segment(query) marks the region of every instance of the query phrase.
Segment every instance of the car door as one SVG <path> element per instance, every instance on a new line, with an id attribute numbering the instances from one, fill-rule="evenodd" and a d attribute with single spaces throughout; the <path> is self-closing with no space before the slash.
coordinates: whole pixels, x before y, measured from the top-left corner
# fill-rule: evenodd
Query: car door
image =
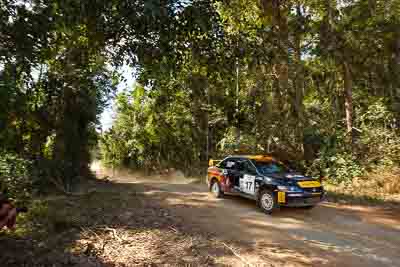
<path id="1" fill-rule="evenodd" d="M 232 182 L 235 189 L 240 189 L 240 178 L 243 176 L 242 159 L 235 159 L 235 163 L 230 170 L 229 174 L 230 176 L 231 182 Z"/>
<path id="2" fill-rule="evenodd" d="M 221 170 L 222 168 L 222 173 L 225 178 L 226 176 L 226 179 L 224 179 L 224 184 L 226 192 L 227 191 L 231 191 L 231 190 L 235 185 L 235 180 L 237 176 L 237 169 L 238 159 L 234 158 L 226 158 L 220 165 Z"/>
<path id="3" fill-rule="evenodd" d="M 250 163 L 248 160 L 243 160 L 245 161 L 242 161 L 238 164 L 239 168 L 239 187 L 241 192 L 250 195 L 254 196 L 255 195 L 256 187 L 256 175 L 257 173 L 255 169 Z"/>

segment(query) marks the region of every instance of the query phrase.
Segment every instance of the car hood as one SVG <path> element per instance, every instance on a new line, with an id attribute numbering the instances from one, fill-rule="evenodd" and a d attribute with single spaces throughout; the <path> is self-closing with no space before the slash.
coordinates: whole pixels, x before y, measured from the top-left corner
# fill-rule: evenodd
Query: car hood
<path id="1" fill-rule="evenodd" d="M 290 182 L 295 181 L 293 182 L 306 181 L 314 181 L 314 179 L 310 177 L 305 176 L 300 174 L 292 173 L 273 173 L 275 174 L 270 174 L 266 175 L 266 177 L 275 178 L 273 179 L 278 179 L 282 180 L 286 182 Z"/>

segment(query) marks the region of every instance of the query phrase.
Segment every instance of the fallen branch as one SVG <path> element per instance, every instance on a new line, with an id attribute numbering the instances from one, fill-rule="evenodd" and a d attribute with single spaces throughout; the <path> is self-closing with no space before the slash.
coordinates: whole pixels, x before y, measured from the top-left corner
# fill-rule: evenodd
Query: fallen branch
<path id="1" fill-rule="evenodd" d="M 235 252 L 233 248 L 229 247 L 226 243 L 222 242 L 223 245 L 227 248 L 237 257 L 244 263 L 248 266 L 253 267 L 255 266 L 253 265 L 247 261 L 241 256 L 236 252 Z"/>
<path id="2" fill-rule="evenodd" d="M 102 238 L 94 231 L 89 228 L 85 228 L 81 227 L 81 230 L 84 232 L 90 232 L 95 235 L 95 237 L 98 239 L 95 241 L 101 241 L 102 245 L 101 253 L 103 254 L 105 250 L 105 247 L 107 243 L 107 240 L 105 240 Z"/>
<path id="3" fill-rule="evenodd" d="M 178 233 L 178 230 L 172 226 L 169 227 L 169 228 L 176 233 Z"/>
<path id="4" fill-rule="evenodd" d="M 108 227 L 106 227 L 105 230 L 111 231 L 113 234 L 114 238 L 118 240 L 120 242 L 124 240 L 120 238 L 117 234 L 116 229 Z"/>

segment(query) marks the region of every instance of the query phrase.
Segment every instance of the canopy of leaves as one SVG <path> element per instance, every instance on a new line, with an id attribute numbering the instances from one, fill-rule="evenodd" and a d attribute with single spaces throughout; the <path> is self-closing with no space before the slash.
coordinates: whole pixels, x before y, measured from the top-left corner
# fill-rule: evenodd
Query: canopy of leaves
<path id="1" fill-rule="evenodd" d="M 335 179 L 355 176 L 377 165 L 399 165 L 400 84 L 400 5 L 398 0 L 344 1 L 335 0 L 257 1 L 240 0 L 224 1 L 203 0 L 181 1 L 177 0 L 43 1 L 0 0 L 0 142 L 3 153 L 23 160 L 32 160 L 45 169 L 48 176 L 58 180 L 67 188 L 80 176 L 89 175 L 90 150 L 96 142 L 98 119 L 119 81 L 118 66 L 127 65 L 135 68 L 137 84 L 117 96 L 117 114 L 113 127 L 101 136 L 101 149 L 104 160 L 113 165 L 124 164 L 139 168 L 177 167 L 189 172 L 206 166 L 208 158 L 221 156 L 241 149 L 261 153 L 276 153 L 281 159 L 295 160 L 315 174 L 328 174 Z"/>
<path id="2" fill-rule="evenodd" d="M 137 53 L 138 65 L 137 85 L 118 96 L 115 125 L 103 135 L 102 150 L 106 161 L 135 167 L 154 168 L 174 167 L 186 170 L 206 166 L 206 159 L 240 151 L 275 154 L 284 160 L 293 160 L 314 175 L 328 175 L 336 181 L 361 175 L 366 171 L 382 164 L 393 166 L 399 164 L 399 99 L 400 35 L 398 30 L 400 10 L 397 1 L 244 1 L 200 1 L 193 1 L 171 11 L 174 15 L 169 20 L 168 29 L 159 29 L 157 37 L 148 42 L 144 54 Z"/>

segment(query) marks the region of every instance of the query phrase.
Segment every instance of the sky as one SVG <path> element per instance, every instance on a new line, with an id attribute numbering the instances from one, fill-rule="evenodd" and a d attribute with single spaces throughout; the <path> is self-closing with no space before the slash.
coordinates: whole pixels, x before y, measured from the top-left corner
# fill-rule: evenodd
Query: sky
<path id="1" fill-rule="evenodd" d="M 132 88 L 135 82 L 135 73 L 134 69 L 126 65 L 122 67 L 121 72 L 124 81 L 121 82 L 117 87 L 117 93 L 119 93 L 128 88 Z M 102 130 L 104 131 L 110 128 L 111 128 L 112 125 L 115 112 L 114 111 L 114 99 L 112 99 L 108 108 L 107 107 L 101 115 L 100 121 Z"/>

